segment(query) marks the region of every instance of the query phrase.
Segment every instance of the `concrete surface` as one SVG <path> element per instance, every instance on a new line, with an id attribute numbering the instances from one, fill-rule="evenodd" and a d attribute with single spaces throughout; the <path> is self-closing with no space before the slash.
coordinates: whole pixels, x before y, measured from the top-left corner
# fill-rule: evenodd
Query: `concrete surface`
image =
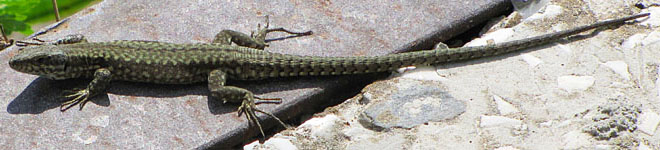
<path id="1" fill-rule="evenodd" d="M 541 12 L 522 20 L 510 19 L 521 17 L 508 16 L 484 31 L 480 39 L 476 39 L 466 45 L 477 45 L 493 42 L 508 41 L 561 30 L 602 20 L 615 18 L 650 11 L 651 17 L 638 20 L 643 21 L 600 32 L 580 40 L 567 40 L 517 53 L 476 60 L 440 65 L 420 71 L 413 70 L 367 86 L 361 94 L 312 117 L 297 128 L 285 130 L 270 139 L 287 140 L 298 149 L 409 149 L 484 149 L 507 150 L 540 149 L 637 149 L 649 150 L 660 149 L 660 134 L 657 129 L 660 121 L 657 113 L 660 109 L 660 41 L 659 20 L 660 16 L 659 1 L 623 1 L 603 1 L 595 0 L 575 1 L 551 0 Z M 361 114 L 375 105 L 371 101 L 392 100 L 387 98 L 374 99 L 390 93 L 378 93 L 383 89 L 392 89 L 421 81 L 428 86 L 442 87 L 441 91 L 466 104 L 465 112 L 451 119 L 423 123 L 411 128 L 392 127 L 384 129 L 374 129 L 366 127 L 360 121 Z M 248 144 L 244 149 L 275 149 L 275 144 L 267 142 L 262 145 L 255 143 Z M 409 111 L 427 106 L 419 104 L 412 108 L 406 104 L 393 111 Z M 521 22 L 511 26 L 510 22 Z M 405 81 L 412 79 L 420 81 Z M 386 120 L 391 118 L 381 117 Z"/>
<path id="2" fill-rule="evenodd" d="M 56 39 L 71 34 L 83 34 L 91 41 L 132 40 L 153 40 L 177 43 L 210 42 L 215 34 L 225 28 L 245 32 L 256 29 L 257 24 L 264 24 L 264 15 L 270 15 L 271 27 L 280 27 L 300 31 L 312 30 L 315 34 L 311 36 L 279 40 L 287 35 L 273 33 L 268 39 L 275 39 L 266 50 L 279 53 L 321 56 L 354 56 L 381 55 L 415 49 L 428 49 L 436 42 L 448 39 L 487 19 L 502 13 L 509 6 L 504 0 L 488 1 L 465 1 L 455 0 L 433 1 L 224 1 L 216 0 L 188 1 L 165 0 L 156 2 L 150 1 L 107 0 L 82 11 L 57 26 L 42 31 L 38 38 L 48 40 Z M 202 84 L 180 86 L 117 82 L 113 83 L 108 95 L 103 95 L 94 99 L 82 111 L 72 110 L 63 113 L 58 110 L 63 90 L 84 86 L 87 82 L 83 80 L 53 81 L 12 71 L 6 61 L 17 52 L 16 47 L 0 52 L 0 81 L 4 82 L 0 94 L 0 109 L 7 110 L 0 114 L 0 144 L 9 149 L 31 148 L 36 149 L 176 149 L 233 147 L 254 140 L 258 137 L 256 128 L 249 127 L 245 118 L 235 116 L 236 105 L 225 105 L 207 97 L 206 85 Z M 346 77 L 304 78 L 298 79 L 276 79 L 258 82 L 229 82 L 254 91 L 262 97 L 279 97 L 284 99 L 284 103 L 279 105 L 259 105 L 262 109 L 273 112 L 283 119 L 290 119 L 305 113 L 317 112 L 327 106 L 337 104 L 357 93 L 362 86 L 374 80 L 374 76 L 352 76 Z M 271 120 L 263 120 L 266 129 L 278 125 Z"/>

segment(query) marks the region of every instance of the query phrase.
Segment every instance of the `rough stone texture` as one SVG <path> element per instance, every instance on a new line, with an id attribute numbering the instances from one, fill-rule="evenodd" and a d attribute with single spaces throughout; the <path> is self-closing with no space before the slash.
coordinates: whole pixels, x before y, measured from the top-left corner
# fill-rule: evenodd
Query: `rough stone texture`
<path id="1" fill-rule="evenodd" d="M 453 118 L 465 112 L 465 103 L 454 98 L 436 84 L 409 79 L 402 79 L 398 80 L 393 80 L 392 83 L 377 82 L 377 84 L 372 84 L 372 88 L 363 94 L 374 95 L 376 96 L 364 97 L 365 101 L 369 101 L 368 105 L 360 116 L 360 123 L 364 126 L 378 131 L 387 130 L 394 127 L 403 128 L 411 128 L 421 124 L 427 123 L 430 121 L 440 121 Z M 393 83 L 397 87 L 390 87 Z"/>
<path id="2" fill-rule="evenodd" d="M 435 73 L 443 79 L 434 81 L 457 100 L 464 101 L 467 106 L 465 112 L 452 119 L 436 122 L 432 121 L 409 129 L 395 128 L 378 132 L 366 128 L 358 122 L 360 114 L 373 102 L 366 102 L 364 97 L 376 97 L 389 93 L 375 93 L 367 88 L 363 93 L 339 105 L 331 107 L 316 116 L 320 118 L 331 115 L 338 116 L 340 124 L 335 127 L 332 138 L 307 139 L 319 129 L 299 128 L 286 131 L 274 136 L 296 137 L 291 141 L 301 149 L 324 149 L 324 143 L 331 143 L 332 147 L 327 149 L 358 149 L 356 142 L 378 141 L 382 137 L 406 137 L 402 141 L 392 142 L 393 145 L 404 145 L 405 149 L 493 149 L 507 147 L 518 149 L 660 149 L 660 133 L 648 134 L 640 131 L 640 127 L 628 134 L 606 140 L 599 140 L 583 131 L 584 127 L 592 124 L 593 114 L 598 114 L 598 106 L 612 106 L 608 99 L 621 97 L 620 102 L 625 105 L 635 104 L 642 111 L 650 110 L 659 112 L 660 104 L 660 45 L 656 27 L 643 23 L 630 24 L 609 30 L 603 30 L 597 34 L 584 33 L 583 35 L 593 35 L 579 40 L 568 40 L 518 53 L 476 60 L 440 65 Z M 504 33 L 505 41 L 519 39 L 565 29 L 602 20 L 620 17 L 641 12 L 655 12 L 650 10 L 636 8 L 634 1 L 618 1 L 614 3 L 604 3 L 598 0 L 577 1 L 551 0 L 541 14 L 535 14 L 506 30 L 514 33 Z M 594 78 L 593 85 L 584 90 L 568 91 L 559 87 L 557 80 L 563 76 L 590 76 Z M 491 98 L 495 95 L 500 96 L 520 112 L 506 115 L 499 114 L 498 104 Z M 627 72 L 631 75 L 628 81 L 606 64 L 611 61 L 623 61 L 628 67 Z M 539 58 L 542 62 L 532 66 L 520 53 Z M 399 76 L 392 79 L 378 81 L 387 83 L 374 83 L 397 87 Z M 651 19 L 646 18 L 638 20 L 657 20 L 660 16 L 656 13 L 651 13 Z M 486 119 L 487 126 L 480 126 L 482 119 Z M 480 40 L 500 42 L 486 37 Z M 498 32 L 490 30 L 483 32 L 493 33 Z M 499 22 L 494 28 L 501 27 Z"/>
<path id="3" fill-rule="evenodd" d="M 257 24 L 264 24 L 264 15 L 270 15 L 270 27 L 282 27 L 299 31 L 312 30 L 315 34 L 311 36 L 280 40 L 287 35 L 279 34 L 270 35 L 271 42 L 268 51 L 291 54 L 323 56 L 350 56 L 381 55 L 415 49 L 428 49 L 436 42 L 445 40 L 473 26 L 506 10 L 507 4 L 504 0 L 488 1 L 463 1 L 459 0 L 427 1 L 231 1 L 212 0 L 192 1 L 165 0 L 156 2 L 146 1 L 106 0 L 71 17 L 64 22 L 43 32 L 37 38 L 51 40 L 71 34 L 83 34 L 91 41 L 130 40 L 153 40 L 178 43 L 210 42 L 215 34 L 225 28 L 246 32 L 256 29 Z M 16 47 L 0 52 L 0 78 L 3 85 L 0 89 L 0 109 L 7 110 L 0 114 L 0 144 L 9 149 L 34 148 L 67 149 L 71 148 L 98 149 L 171 149 L 212 148 L 239 145 L 257 137 L 258 131 L 253 127 L 249 127 L 245 118 L 235 116 L 236 105 L 225 105 L 218 101 L 206 98 L 208 93 L 204 84 L 186 85 L 163 85 L 117 82 L 113 83 L 108 95 L 103 95 L 93 100 L 82 111 L 72 110 L 62 113 L 57 110 L 63 90 L 84 86 L 86 81 L 75 80 L 63 81 L 53 81 L 15 72 L 8 67 L 7 60 L 17 52 Z M 356 93 L 360 86 L 374 80 L 372 76 L 336 77 L 287 79 L 276 79 L 258 82 L 230 82 L 254 91 L 262 97 L 279 97 L 284 99 L 284 103 L 279 105 L 259 105 L 262 109 L 273 112 L 283 119 L 289 119 L 303 113 L 315 112 L 326 106 L 336 104 Z M 273 120 L 263 120 L 266 129 L 277 125 Z"/>
<path id="4" fill-rule="evenodd" d="M 617 102 L 613 100 L 615 102 L 606 103 L 606 105 L 600 106 L 595 110 L 597 114 L 593 115 L 592 120 L 594 122 L 583 129 L 588 133 L 600 140 L 608 140 L 612 138 L 617 137 L 623 134 L 628 134 L 636 130 L 637 128 L 638 117 L 642 110 L 637 106 L 629 103 Z M 625 99 L 619 99 L 619 101 L 625 101 Z"/>

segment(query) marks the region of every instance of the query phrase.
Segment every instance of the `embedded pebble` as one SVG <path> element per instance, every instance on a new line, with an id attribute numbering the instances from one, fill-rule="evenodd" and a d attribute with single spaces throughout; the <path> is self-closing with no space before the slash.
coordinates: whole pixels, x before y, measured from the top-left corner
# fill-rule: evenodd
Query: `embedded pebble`
<path id="1" fill-rule="evenodd" d="M 625 80 L 630 80 L 631 76 L 630 72 L 628 70 L 628 65 L 623 61 L 609 61 L 603 64 L 608 67 L 613 71 L 623 78 Z"/>
<path id="2" fill-rule="evenodd" d="M 538 124 L 542 127 L 551 127 L 554 122 L 553 120 L 551 120 L 544 122 Z"/>
<path id="3" fill-rule="evenodd" d="M 297 150 L 297 147 L 288 139 L 277 137 L 273 137 L 266 141 L 262 144 L 260 144 L 256 141 L 244 146 L 243 149 L 248 150 L 262 149 L 275 150 Z"/>
<path id="4" fill-rule="evenodd" d="M 312 140 L 325 139 L 331 139 L 337 134 L 336 129 L 340 122 L 340 118 L 332 114 L 321 117 L 313 118 L 306 121 L 296 128 L 296 133 L 302 133 L 309 136 Z M 297 149 L 297 147 L 293 144 L 292 140 L 296 142 L 296 138 L 291 136 L 281 136 L 278 134 L 275 136 L 267 140 L 262 144 L 260 144 L 256 141 L 245 146 L 244 145 L 244 149 L 250 150 L 255 149 L 269 149 L 282 150 Z"/>
<path id="5" fill-rule="evenodd" d="M 369 130 L 365 128 L 359 127 L 350 127 L 343 130 L 342 131 L 343 135 L 350 137 L 351 140 L 353 140 L 357 141 L 365 139 L 372 138 L 376 132 Z M 358 126 L 360 125 L 356 125 L 354 126 Z"/>
<path id="6" fill-rule="evenodd" d="M 501 127 L 516 128 L 521 126 L 523 121 L 516 119 L 500 116 L 489 116 L 483 115 L 485 116 L 481 116 L 480 123 L 480 127 Z"/>
<path id="7" fill-rule="evenodd" d="M 646 34 L 638 33 L 640 34 L 635 34 L 631 36 L 628 38 L 623 42 L 621 47 L 625 50 L 628 50 L 634 48 L 642 43 L 642 41 L 646 36 Z"/>
<path id="8" fill-rule="evenodd" d="M 561 6 L 555 5 L 547 5 L 543 13 L 537 13 L 525 19 L 524 21 L 532 21 L 545 18 L 552 18 L 558 16 L 563 11 Z"/>
<path id="9" fill-rule="evenodd" d="M 415 68 L 417 69 L 407 71 L 401 75 L 401 77 L 406 78 L 419 80 L 436 81 L 446 81 L 449 79 L 439 76 L 437 72 L 436 73 L 436 68 L 431 66 L 423 66 L 419 67 Z"/>
<path id="10" fill-rule="evenodd" d="M 561 55 L 565 55 L 569 56 L 572 55 L 572 51 L 574 51 L 569 47 L 562 44 L 558 44 L 556 45 L 560 50 L 558 54 L 558 55 L 563 56 Z"/>
<path id="11" fill-rule="evenodd" d="M 650 33 L 641 41 L 641 45 L 644 46 L 655 44 L 659 42 L 660 42 L 660 32 L 656 30 L 655 30 Z"/>
<path id="12" fill-rule="evenodd" d="M 595 81 L 595 78 L 591 76 L 562 76 L 558 78 L 558 87 L 565 90 L 569 92 L 582 91 L 583 91 L 587 89 L 593 85 Z"/>
<path id="13" fill-rule="evenodd" d="M 306 121 L 298 127 L 298 130 L 305 130 L 310 132 L 309 134 L 313 136 L 313 137 L 322 138 L 330 138 L 335 134 L 334 130 L 336 129 L 339 124 L 340 119 L 335 115 L 331 114 L 330 114 L 320 118 L 313 118 Z"/>
<path id="14" fill-rule="evenodd" d="M 659 115 L 651 109 L 646 109 L 640 114 L 639 119 L 639 123 L 637 126 L 640 131 L 649 135 L 654 135 L 655 132 L 660 122 L 660 115 Z"/>
<path id="15" fill-rule="evenodd" d="M 465 44 L 464 48 L 465 47 L 479 46 L 488 45 L 491 40 L 495 43 L 499 43 L 506 42 L 507 39 L 513 36 L 514 32 L 512 28 L 503 28 L 505 29 L 501 29 L 482 35 L 482 37 L 475 39 Z"/>
<path id="16" fill-rule="evenodd" d="M 532 15 L 537 14 L 537 12 L 546 6 L 549 2 L 549 0 L 539 0 L 533 1 L 519 0 L 515 0 L 510 2 L 514 5 L 514 13 L 520 13 L 518 14 L 524 18 L 527 18 Z"/>
<path id="17" fill-rule="evenodd" d="M 591 143 L 589 135 L 579 131 L 570 131 L 562 136 L 563 139 L 562 140 L 563 149 L 576 149 L 583 148 L 589 145 L 591 145 Z"/>
<path id="18" fill-rule="evenodd" d="M 396 70 L 397 73 L 402 74 L 409 71 L 415 70 L 417 67 L 415 66 L 408 66 L 406 67 L 402 67 Z"/>
<path id="19" fill-rule="evenodd" d="M 534 67 L 542 63 L 543 61 L 540 59 L 532 55 L 528 54 L 522 54 L 521 56 L 524 61 L 528 63 L 530 67 Z"/>
<path id="20" fill-rule="evenodd" d="M 651 13 L 649 17 L 645 17 L 636 19 L 636 20 L 641 21 L 643 21 L 638 24 L 645 26 L 656 27 L 660 26 L 660 16 L 657 15 L 660 14 L 660 8 L 658 7 L 650 7 L 646 9 L 643 9 L 642 13 L 646 13 L 647 12 Z"/>
<path id="21" fill-rule="evenodd" d="M 498 112 L 499 110 L 500 115 L 507 115 L 516 113 L 520 112 L 517 108 L 508 102 L 504 100 L 499 96 L 495 95 L 492 95 L 493 99 L 495 102 L 497 106 Z"/>
<path id="22" fill-rule="evenodd" d="M 553 18 L 561 14 L 562 12 L 563 11 L 561 6 L 555 5 L 547 5 L 546 9 L 545 7 L 545 12 L 543 14 L 549 18 Z"/>

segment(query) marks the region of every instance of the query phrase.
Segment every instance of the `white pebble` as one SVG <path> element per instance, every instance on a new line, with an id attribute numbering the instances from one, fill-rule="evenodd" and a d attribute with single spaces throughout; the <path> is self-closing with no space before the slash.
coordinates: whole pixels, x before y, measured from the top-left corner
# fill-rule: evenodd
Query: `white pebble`
<path id="1" fill-rule="evenodd" d="M 313 118 L 307 121 L 306 121 L 297 128 L 300 130 L 308 130 L 313 137 L 322 138 L 330 138 L 335 134 L 334 130 L 339 123 L 340 119 L 335 115 L 330 114 L 320 118 Z"/>
<path id="2" fill-rule="evenodd" d="M 643 46 L 646 46 L 658 43 L 659 41 L 660 43 L 660 32 L 659 32 L 656 30 L 647 35 L 641 42 L 642 47 Z"/>
<path id="3" fill-rule="evenodd" d="M 548 127 L 553 126 L 551 125 L 555 122 L 552 120 L 548 120 L 550 121 L 543 122 L 539 124 L 541 127 Z"/>
<path id="4" fill-rule="evenodd" d="M 660 116 L 651 109 L 646 109 L 648 110 L 644 110 L 642 114 L 640 114 L 638 128 L 640 131 L 649 135 L 654 135 L 655 132 L 660 122 Z"/>
<path id="5" fill-rule="evenodd" d="M 517 113 L 520 111 L 514 106 L 508 102 L 504 100 L 499 96 L 495 95 L 492 96 L 496 104 L 498 110 L 501 115 L 507 115 Z"/>
<path id="6" fill-rule="evenodd" d="M 297 147 L 288 139 L 287 139 L 276 137 L 272 138 L 268 139 L 270 140 L 265 141 L 263 145 L 257 145 L 259 144 L 258 141 L 255 141 L 249 144 L 244 146 L 244 149 L 247 150 L 252 150 L 256 148 L 256 146 L 260 146 L 260 149 L 279 150 L 297 150 Z"/>
<path id="7" fill-rule="evenodd" d="M 625 80 L 630 80 L 631 76 L 631 75 L 628 70 L 628 65 L 623 61 L 609 61 L 603 64 L 608 67 L 613 71 L 618 74 Z"/>
<path id="8" fill-rule="evenodd" d="M 557 55 L 559 56 L 570 56 L 572 55 L 572 51 L 574 51 L 569 47 L 562 44 L 558 44 L 556 45 L 560 50 Z M 569 57 L 565 57 L 567 58 Z"/>
<path id="9" fill-rule="evenodd" d="M 488 33 L 484 34 L 482 37 L 475 39 L 465 44 L 464 47 L 480 46 L 487 45 L 489 40 L 491 40 L 495 43 L 500 43 L 505 42 L 508 38 L 512 37 L 515 32 L 514 32 L 512 28 L 503 28 L 505 29 L 501 29 Z"/>
<path id="10" fill-rule="evenodd" d="M 537 13 L 525 19 L 524 21 L 532 21 L 545 18 L 552 18 L 558 16 L 562 11 L 562 7 L 557 5 L 547 5 L 544 12 L 542 13 Z"/>
<path id="11" fill-rule="evenodd" d="M 638 33 L 640 34 L 635 34 L 627 38 L 622 44 L 622 48 L 625 50 L 629 50 L 633 48 L 634 48 L 642 43 L 642 41 L 646 36 L 646 34 Z"/>
<path id="12" fill-rule="evenodd" d="M 403 73 L 414 70 L 417 68 L 414 66 L 406 66 L 408 67 L 403 67 L 396 70 L 398 74 L 399 73 L 401 74 Z"/>
<path id="13" fill-rule="evenodd" d="M 296 150 L 297 148 L 291 141 L 287 139 L 278 138 L 274 138 L 269 140 L 269 144 L 273 146 L 275 149 L 280 150 Z"/>
<path id="14" fill-rule="evenodd" d="M 543 61 L 540 59 L 532 55 L 528 54 L 522 54 L 521 56 L 523 60 L 529 64 L 531 66 L 529 67 L 534 67 L 542 63 Z"/>
<path id="15" fill-rule="evenodd" d="M 374 131 L 370 130 L 369 130 L 358 125 L 356 126 L 349 126 L 349 127 L 342 130 L 343 135 L 350 137 L 351 140 L 358 141 L 366 139 L 369 139 L 374 137 L 376 133 Z"/>
<path id="16" fill-rule="evenodd" d="M 558 87 L 565 90 L 569 92 L 582 91 L 583 91 L 587 89 L 593 85 L 595 81 L 595 78 L 591 76 L 562 76 L 558 78 Z"/>
<path id="17" fill-rule="evenodd" d="M 645 17 L 637 19 L 639 21 L 643 21 L 638 24 L 645 26 L 656 27 L 660 26 L 660 16 L 656 15 L 659 14 L 660 14 L 660 8 L 656 7 L 650 7 L 647 9 L 642 9 L 645 10 L 641 12 L 644 12 L 642 13 L 649 12 L 652 14 L 648 17 Z"/>
<path id="18" fill-rule="evenodd" d="M 445 81 L 449 80 L 445 78 L 440 76 L 436 71 L 436 69 L 435 67 L 427 66 L 420 66 L 422 67 L 417 67 L 416 69 L 408 71 L 407 72 L 402 74 L 401 77 L 406 78 L 419 80 L 436 81 Z"/>
<path id="19" fill-rule="evenodd" d="M 591 145 L 591 143 L 589 139 L 591 138 L 590 135 L 587 134 L 581 131 L 570 131 L 562 136 L 563 139 L 562 140 L 563 149 L 579 149 L 584 148 L 587 146 Z"/>

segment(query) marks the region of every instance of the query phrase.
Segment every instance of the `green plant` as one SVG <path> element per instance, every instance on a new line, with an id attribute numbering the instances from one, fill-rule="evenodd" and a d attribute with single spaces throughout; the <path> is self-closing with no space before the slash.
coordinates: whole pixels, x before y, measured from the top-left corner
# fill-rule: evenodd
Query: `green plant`
<path id="1" fill-rule="evenodd" d="M 4 26 L 6 34 L 10 34 L 14 31 L 20 32 L 24 34 L 29 34 L 33 32 L 29 25 L 25 22 L 31 14 L 35 14 L 30 12 L 30 10 L 34 10 L 41 0 L 0 0 L 0 23 Z"/>
<path id="2" fill-rule="evenodd" d="M 51 0 L 0 0 L 0 23 L 5 27 L 6 34 L 10 34 L 15 31 L 26 35 L 33 33 L 31 25 L 42 22 L 54 20 L 55 18 Z M 62 17 L 68 16 L 72 14 L 86 6 L 95 0 L 59 0 L 57 1 Z"/>

